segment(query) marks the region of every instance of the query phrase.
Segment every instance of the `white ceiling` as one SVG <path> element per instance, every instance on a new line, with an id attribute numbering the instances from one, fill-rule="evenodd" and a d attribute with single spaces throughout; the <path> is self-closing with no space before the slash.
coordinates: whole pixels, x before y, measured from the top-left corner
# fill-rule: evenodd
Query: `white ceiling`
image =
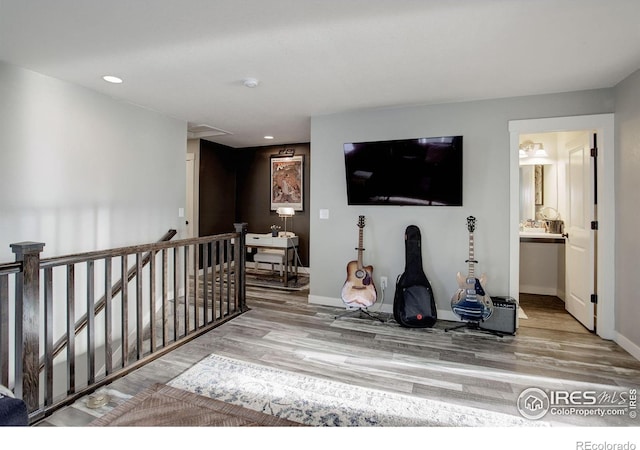
<path id="1" fill-rule="evenodd" d="M 640 67 L 640 0 L 109 0 L 0 0 L 0 60 L 92 89 L 197 125 L 207 125 L 229 133 L 209 139 L 233 147 L 310 142 L 310 117 L 344 111 L 495 98 L 612 87 Z M 124 84 L 110 85 L 100 78 L 107 73 L 124 78 Z M 255 88 L 243 87 L 242 78 L 255 77 L 261 83 Z M 275 135 L 274 141 L 264 141 L 265 134 Z"/>

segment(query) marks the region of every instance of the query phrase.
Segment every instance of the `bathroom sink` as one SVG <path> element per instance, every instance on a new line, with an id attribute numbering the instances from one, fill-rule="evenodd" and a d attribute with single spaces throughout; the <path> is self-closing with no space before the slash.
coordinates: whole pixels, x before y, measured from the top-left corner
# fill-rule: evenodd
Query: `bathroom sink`
<path id="1" fill-rule="evenodd" d="M 521 230 L 520 229 L 520 233 L 529 234 L 546 234 L 546 232 L 544 228 L 532 228 L 526 227 Z"/>
<path id="2" fill-rule="evenodd" d="M 562 238 L 566 237 L 562 234 L 547 233 L 544 229 L 536 228 L 525 228 L 524 230 L 520 230 L 519 233 L 520 237 L 529 238 L 543 238 L 552 239 Z"/>

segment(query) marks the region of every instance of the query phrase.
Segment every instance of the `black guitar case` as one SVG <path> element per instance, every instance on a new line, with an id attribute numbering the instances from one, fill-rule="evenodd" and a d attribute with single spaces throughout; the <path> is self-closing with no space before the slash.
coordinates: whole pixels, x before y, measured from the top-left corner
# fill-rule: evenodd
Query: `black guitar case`
<path id="1" fill-rule="evenodd" d="M 405 248 L 406 260 L 405 271 L 397 278 L 394 298 L 393 311 L 395 321 L 402 326 L 412 328 L 426 328 L 431 327 L 437 322 L 437 311 L 431 285 L 424 272 L 422 262 L 421 239 L 420 229 L 416 225 L 411 225 L 406 228 L 405 235 Z"/>

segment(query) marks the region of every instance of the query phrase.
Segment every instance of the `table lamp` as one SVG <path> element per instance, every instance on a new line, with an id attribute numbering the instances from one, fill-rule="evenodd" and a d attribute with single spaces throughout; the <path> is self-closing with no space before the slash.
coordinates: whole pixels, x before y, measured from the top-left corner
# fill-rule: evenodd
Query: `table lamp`
<path id="1" fill-rule="evenodd" d="M 287 218 L 292 217 L 295 215 L 295 211 L 293 207 L 278 207 L 277 209 L 277 213 L 279 217 L 284 218 L 284 235 L 287 236 Z"/>

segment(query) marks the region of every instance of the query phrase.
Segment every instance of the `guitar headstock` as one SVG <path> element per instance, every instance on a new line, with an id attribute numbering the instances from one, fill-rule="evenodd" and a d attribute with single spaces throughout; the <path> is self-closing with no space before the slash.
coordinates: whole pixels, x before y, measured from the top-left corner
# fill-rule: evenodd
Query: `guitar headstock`
<path id="1" fill-rule="evenodd" d="M 365 224 L 365 216 L 361 215 L 360 217 L 359 215 L 358 226 L 360 228 L 364 228 Z"/>
<path id="2" fill-rule="evenodd" d="M 473 232 L 475 230 L 475 226 L 476 218 L 473 216 L 469 216 L 467 219 L 467 224 L 468 230 L 469 232 Z"/>

